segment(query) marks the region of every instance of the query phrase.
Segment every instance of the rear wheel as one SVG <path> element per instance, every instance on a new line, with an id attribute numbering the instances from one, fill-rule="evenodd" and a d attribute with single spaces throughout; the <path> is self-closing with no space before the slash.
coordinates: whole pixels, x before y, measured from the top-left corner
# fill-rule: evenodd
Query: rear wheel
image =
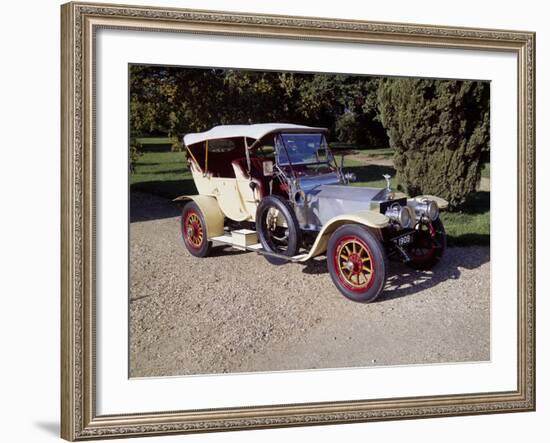
<path id="1" fill-rule="evenodd" d="M 187 249 L 194 257 L 206 257 L 210 251 L 211 244 L 208 240 L 208 234 L 205 219 L 203 213 L 195 202 L 188 202 L 183 209 L 181 219 L 181 224 L 182 238 Z"/>
<path id="2" fill-rule="evenodd" d="M 262 199 L 256 211 L 256 230 L 263 249 L 268 252 L 292 257 L 298 253 L 301 242 L 301 233 L 297 219 L 293 209 L 288 202 L 279 196 L 271 195 Z M 263 255 L 271 264 L 280 265 L 286 263 L 286 259 L 276 257 L 268 255 Z"/>
<path id="3" fill-rule="evenodd" d="M 379 240 L 370 232 L 362 226 L 349 224 L 338 228 L 332 235 L 329 240 L 327 252 L 327 264 L 330 275 L 335 285 L 346 298 L 354 301 L 367 303 L 375 300 L 383 290 L 385 284 L 388 267 L 387 257 Z"/>

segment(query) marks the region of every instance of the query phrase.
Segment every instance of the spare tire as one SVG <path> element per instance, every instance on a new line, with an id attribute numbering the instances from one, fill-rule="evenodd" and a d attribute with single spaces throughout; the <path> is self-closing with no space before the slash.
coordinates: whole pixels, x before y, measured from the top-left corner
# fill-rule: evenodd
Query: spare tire
<path id="1" fill-rule="evenodd" d="M 271 195 L 262 199 L 256 211 L 256 229 L 258 237 L 263 249 L 268 252 L 291 257 L 297 255 L 301 244 L 301 233 L 296 215 L 293 208 L 287 200 L 275 195 Z M 263 255 L 269 262 L 275 265 L 280 265 L 286 263 L 287 259 L 267 255 Z"/>

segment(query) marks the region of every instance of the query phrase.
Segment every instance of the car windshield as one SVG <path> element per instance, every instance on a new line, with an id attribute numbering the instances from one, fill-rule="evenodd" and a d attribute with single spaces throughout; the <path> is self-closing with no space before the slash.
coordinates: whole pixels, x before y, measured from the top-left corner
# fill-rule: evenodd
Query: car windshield
<path id="1" fill-rule="evenodd" d="M 290 133 L 286 134 L 282 133 L 275 139 L 278 164 L 283 166 L 290 165 L 325 164 L 329 163 L 330 159 L 330 155 L 324 135 L 320 133 Z"/>

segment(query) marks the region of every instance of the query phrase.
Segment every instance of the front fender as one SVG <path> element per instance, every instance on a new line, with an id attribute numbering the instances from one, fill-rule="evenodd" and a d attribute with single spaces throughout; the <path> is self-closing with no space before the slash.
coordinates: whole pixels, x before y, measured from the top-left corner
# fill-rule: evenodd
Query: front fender
<path id="1" fill-rule="evenodd" d="M 181 202 L 191 201 L 195 202 L 200 209 L 205 219 L 208 236 L 209 239 L 213 237 L 224 235 L 224 216 L 215 197 L 203 195 L 184 195 L 176 198 L 172 201 Z"/>
<path id="2" fill-rule="evenodd" d="M 374 211 L 366 210 L 356 212 L 347 214 L 339 215 L 329 220 L 318 234 L 314 244 L 308 254 L 302 256 L 296 261 L 303 262 L 308 260 L 325 252 L 327 249 L 328 242 L 331 235 L 336 229 L 345 224 L 357 224 L 365 226 L 379 238 L 381 238 L 381 229 L 389 225 L 389 218 L 383 214 Z"/>
<path id="3" fill-rule="evenodd" d="M 448 202 L 444 199 L 440 197 L 429 195 L 422 195 L 409 199 L 408 198 L 408 203 L 412 203 L 412 206 L 414 206 L 414 203 L 419 202 L 426 199 L 431 200 L 436 202 L 440 210 L 444 210 L 448 208 Z"/>

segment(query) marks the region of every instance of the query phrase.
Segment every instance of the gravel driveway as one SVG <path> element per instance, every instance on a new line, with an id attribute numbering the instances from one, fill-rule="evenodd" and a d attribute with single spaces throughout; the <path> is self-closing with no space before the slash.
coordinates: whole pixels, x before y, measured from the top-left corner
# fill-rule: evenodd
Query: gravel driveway
<path id="1" fill-rule="evenodd" d="M 211 257 L 196 259 L 186 252 L 180 236 L 178 210 L 169 201 L 144 194 L 131 194 L 130 251 L 130 376 L 135 377 L 361 366 L 476 361 L 490 360 L 490 274 L 489 247 L 450 248 L 434 272 L 415 271 L 393 262 L 385 291 L 375 303 L 359 304 L 346 300 L 332 284 L 324 259 L 318 258 L 305 265 L 293 264 L 274 266 L 255 253 L 236 252 L 226 247 L 215 248 Z"/>

